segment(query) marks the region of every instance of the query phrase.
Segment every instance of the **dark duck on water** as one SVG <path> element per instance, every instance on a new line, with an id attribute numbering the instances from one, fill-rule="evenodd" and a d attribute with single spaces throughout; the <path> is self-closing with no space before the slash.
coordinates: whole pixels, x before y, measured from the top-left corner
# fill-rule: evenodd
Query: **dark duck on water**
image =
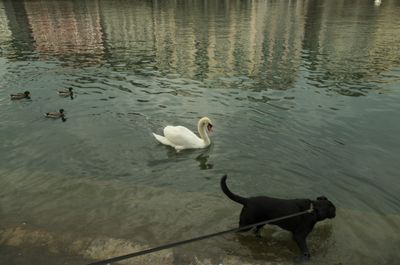
<path id="1" fill-rule="evenodd" d="M 28 91 L 24 91 L 26 92 L 13 94 L 10 95 L 12 100 L 17 100 L 27 98 L 25 99 L 30 99 L 30 92 Z"/>
<path id="2" fill-rule="evenodd" d="M 73 99 L 73 88 L 69 87 L 71 88 L 69 88 L 66 90 L 58 91 L 59 96 L 66 97 L 71 97 L 69 98 Z"/>
<path id="3" fill-rule="evenodd" d="M 50 118 L 57 119 L 61 118 L 63 120 L 61 121 L 66 121 L 64 110 L 65 109 L 61 109 L 57 112 L 49 112 L 45 113 L 45 117 Z"/>

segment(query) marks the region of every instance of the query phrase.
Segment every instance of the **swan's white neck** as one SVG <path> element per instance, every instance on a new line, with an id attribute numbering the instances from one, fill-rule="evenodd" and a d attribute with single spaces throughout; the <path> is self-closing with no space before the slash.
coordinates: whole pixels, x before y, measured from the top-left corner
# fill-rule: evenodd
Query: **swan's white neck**
<path id="1" fill-rule="evenodd" d="M 198 130 L 200 137 L 204 142 L 204 145 L 207 146 L 210 144 L 210 140 L 206 131 L 206 124 L 201 120 L 199 120 L 198 125 Z"/>

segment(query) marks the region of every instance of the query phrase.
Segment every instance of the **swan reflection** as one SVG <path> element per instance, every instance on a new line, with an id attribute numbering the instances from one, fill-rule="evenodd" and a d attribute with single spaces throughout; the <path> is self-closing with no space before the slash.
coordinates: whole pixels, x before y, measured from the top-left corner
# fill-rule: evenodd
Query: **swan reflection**
<path id="1" fill-rule="evenodd" d="M 199 162 L 199 168 L 202 170 L 206 170 L 211 169 L 213 168 L 213 164 L 212 163 L 208 163 L 209 155 L 199 154 L 201 155 L 197 156 L 195 160 Z"/>
<path id="2" fill-rule="evenodd" d="M 175 149 L 165 146 L 167 158 L 160 159 L 156 159 L 148 162 L 148 166 L 154 167 L 166 164 L 177 163 L 194 160 L 199 163 L 198 167 L 202 170 L 206 170 L 211 169 L 214 167 L 213 163 L 209 163 L 211 147 L 205 149 L 199 150 L 195 149 L 185 150 L 181 152 L 176 152 Z"/>

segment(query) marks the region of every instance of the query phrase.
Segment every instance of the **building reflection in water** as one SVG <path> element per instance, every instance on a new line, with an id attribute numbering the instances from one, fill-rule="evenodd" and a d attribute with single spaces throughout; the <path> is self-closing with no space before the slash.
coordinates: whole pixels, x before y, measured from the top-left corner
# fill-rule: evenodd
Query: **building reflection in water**
<path id="1" fill-rule="evenodd" d="M 101 61 L 101 56 L 104 50 L 103 46 L 102 33 L 100 22 L 99 9 L 98 5 L 96 1 L 51 1 L 40 0 L 36 1 L 24 1 L 24 5 L 35 43 L 36 48 L 40 55 L 46 58 L 49 56 L 56 56 L 60 58 L 77 57 L 81 59 L 85 57 L 88 61 Z"/>
<path id="2" fill-rule="evenodd" d="M 250 79 L 252 83 L 251 89 L 289 89 L 295 81 L 303 66 L 315 74 L 309 78 L 317 84 L 322 80 L 346 84 L 363 78 L 363 71 L 382 71 L 398 64 L 398 52 L 400 40 L 400 29 L 393 21 L 397 21 L 396 0 L 388 0 L 377 8 L 367 1 L 319 1 L 315 0 L 293 1 L 210 1 L 149 1 L 141 0 L 125 1 L 121 0 L 77 1 L 39 1 L 5 2 L 5 9 L 0 9 L 2 47 L 12 50 L 30 49 L 25 45 L 16 45 L 24 42 L 29 43 L 28 31 L 34 42 L 34 48 L 41 58 L 55 57 L 64 60 L 82 60 L 97 64 L 121 65 L 126 69 L 155 68 L 166 73 L 177 73 L 184 77 L 215 82 L 232 82 L 238 88 L 243 80 Z M 348 62 L 355 54 L 360 60 Z M 4 43 L 15 43 L 12 47 Z M 29 30 L 20 29 L 29 26 Z M 349 68 L 339 67 L 344 64 Z"/>
<path id="3" fill-rule="evenodd" d="M 99 1 L 102 24 L 102 29 L 105 36 L 104 45 L 106 49 L 107 59 L 110 64 L 117 65 L 122 65 L 129 68 L 139 66 L 144 62 L 154 62 L 154 57 L 155 35 L 154 15 L 151 1 L 104 1 Z"/>
<path id="4" fill-rule="evenodd" d="M 9 27 L 8 26 L 8 22 L 7 15 L 5 11 L 4 3 L 1 0 L 0 2 L 0 38 L 2 41 L 3 42 L 10 42 L 12 39 L 12 33 Z"/>
<path id="5" fill-rule="evenodd" d="M 399 49 L 400 35 L 400 27 L 394 23 L 397 14 L 391 10 L 395 5 L 395 1 L 387 1 L 388 6 L 381 6 L 378 11 L 370 2 L 360 0 L 354 2 L 342 1 L 327 1 L 322 5 L 318 5 L 319 1 L 310 0 L 307 9 L 307 18 L 305 24 L 305 34 L 303 43 L 304 59 L 307 63 L 306 67 L 313 72 L 314 76 L 308 77 L 314 81 L 313 85 L 335 87 L 337 92 L 345 95 L 356 96 L 363 95 L 365 88 L 364 83 L 370 81 L 365 79 L 400 64 L 399 55 L 394 51 Z"/>

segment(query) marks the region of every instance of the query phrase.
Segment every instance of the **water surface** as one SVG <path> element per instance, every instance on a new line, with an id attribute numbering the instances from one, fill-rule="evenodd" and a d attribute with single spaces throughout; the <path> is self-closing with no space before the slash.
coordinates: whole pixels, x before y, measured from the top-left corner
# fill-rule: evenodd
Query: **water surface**
<path id="1" fill-rule="evenodd" d="M 169 242 L 206 234 L 237 226 L 240 207 L 222 194 L 218 181 L 223 174 L 229 174 L 228 183 L 235 192 L 246 196 L 263 194 L 283 198 L 314 198 L 324 194 L 337 205 L 337 218 L 318 224 L 308 241 L 315 264 L 396 264 L 400 251 L 399 141 L 400 81 L 400 4 L 396 1 L 231 1 L 42 1 L 0 1 L 0 209 L 0 260 L 9 264 L 81 264 Z M 229 235 L 169 250 L 139 260 L 131 260 L 132 264 L 294 264 L 299 253 L 289 234 L 273 227 L 263 229 L 264 239 L 259 240 L 250 235 Z M 210 148 L 202 150 L 175 151 L 156 142 L 151 133 L 160 133 L 167 124 L 182 125 L 195 130 L 197 121 L 202 116 L 211 117 L 215 127 Z M 67 121 L 44 119 L 44 112 L 66 109 Z M 31 90 L 32 100 L 11 101 L 8 94 Z M 59 97 L 56 91 L 71 87 L 75 91 L 73 99 Z"/>

